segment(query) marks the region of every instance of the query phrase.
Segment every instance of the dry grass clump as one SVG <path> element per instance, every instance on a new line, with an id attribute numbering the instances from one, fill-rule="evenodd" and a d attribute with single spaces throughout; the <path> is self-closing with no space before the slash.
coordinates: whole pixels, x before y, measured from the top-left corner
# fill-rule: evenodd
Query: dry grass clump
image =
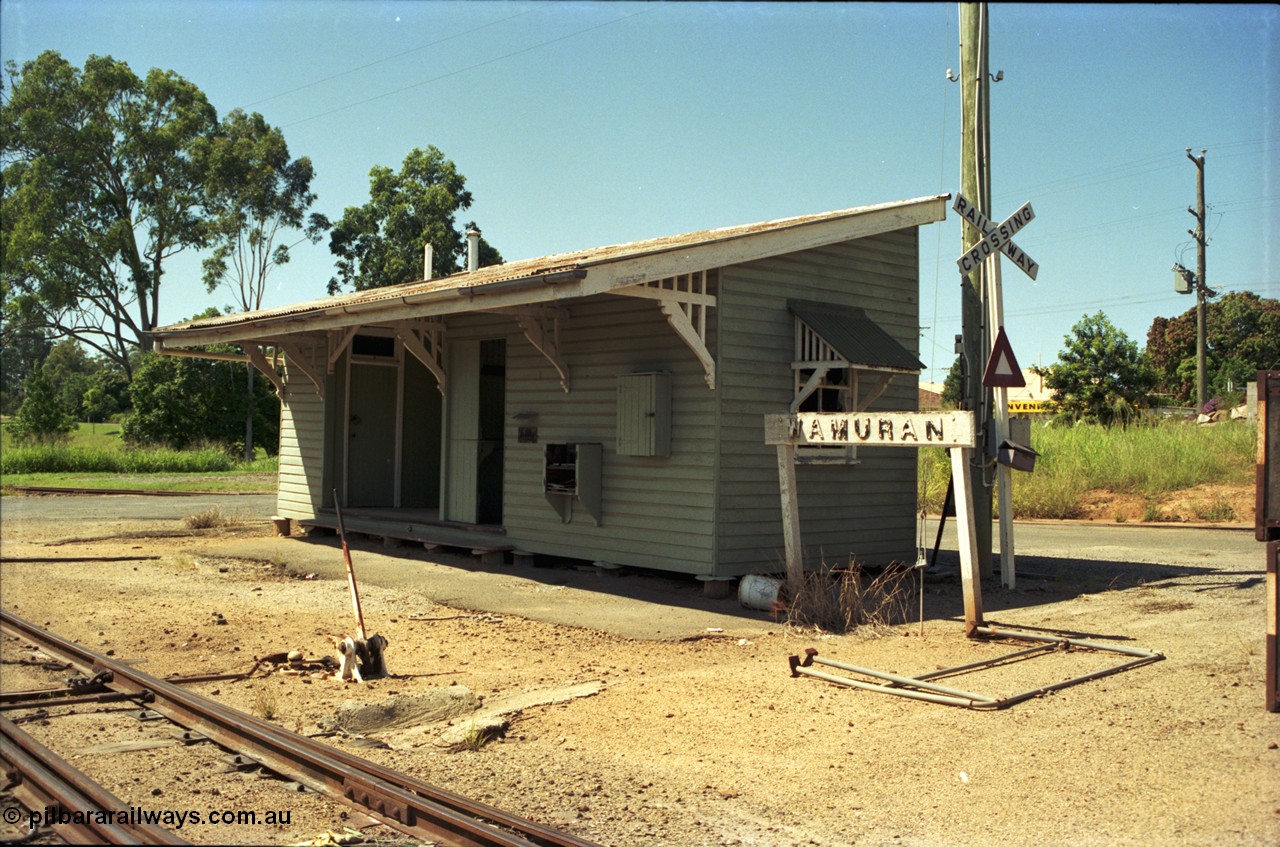
<path id="1" fill-rule="evenodd" d="M 238 519 L 224 514 L 219 507 L 212 507 L 203 511 L 188 516 L 183 520 L 188 529 L 203 529 L 220 528 L 234 526 L 240 524 Z"/>
<path id="2" fill-rule="evenodd" d="M 912 568 L 895 564 L 875 574 L 853 561 L 846 567 L 834 567 L 824 564 L 818 571 L 807 571 L 800 589 L 787 605 L 787 622 L 792 625 L 816 628 L 829 633 L 847 633 L 860 627 L 885 628 L 906 622 L 913 583 Z"/>
<path id="3" fill-rule="evenodd" d="M 252 713 L 265 720 L 273 720 L 280 714 L 278 698 L 276 692 L 269 687 L 260 687 L 255 693 L 252 708 Z"/>

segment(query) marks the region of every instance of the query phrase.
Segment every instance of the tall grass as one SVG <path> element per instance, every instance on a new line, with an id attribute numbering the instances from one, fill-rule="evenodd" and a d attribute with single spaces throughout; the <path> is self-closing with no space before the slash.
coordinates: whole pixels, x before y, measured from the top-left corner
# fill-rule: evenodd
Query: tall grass
<path id="1" fill-rule="evenodd" d="M 73 445 L 31 445 L 6 447 L 0 455 L 0 474 L 59 473 L 112 473 L 135 474 L 166 473 L 211 473 L 226 472 L 238 467 L 237 463 L 223 448 L 209 447 L 180 451 L 160 448 L 140 449 L 125 449 L 105 447 L 84 447 Z"/>
<path id="2" fill-rule="evenodd" d="M 1176 423 L 1125 428 L 1090 425 L 1066 426 L 1035 424 L 1031 446 L 1040 453 L 1033 473 L 1016 473 L 1012 492 L 1015 518 L 1078 518 L 1085 494 L 1094 488 L 1150 497 L 1206 484 L 1246 485 L 1253 480 L 1256 457 L 1256 426 L 1234 421 L 1205 426 Z M 950 467 L 943 450 L 934 448 L 920 451 L 919 497 L 922 507 L 935 514 L 941 509 Z"/>

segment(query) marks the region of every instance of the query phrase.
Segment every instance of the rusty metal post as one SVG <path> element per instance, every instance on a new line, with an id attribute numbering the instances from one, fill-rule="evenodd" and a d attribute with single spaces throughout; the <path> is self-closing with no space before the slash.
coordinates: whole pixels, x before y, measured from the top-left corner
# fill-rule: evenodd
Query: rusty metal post
<path id="1" fill-rule="evenodd" d="M 1255 516 L 1257 541 L 1266 542 L 1266 606 L 1265 639 L 1266 665 L 1265 673 L 1266 707 L 1271 712 L 1280 712 L 1280 645 L 1277 640 L 1280 629 L 1280 578 L 1278 560 L 1280 556 L 1280 371 L 1259 371 L 1257 381 L 1258 431 Z"/>
<path id="2" fill-rule="evenodd" d="M 357 640 L 366 641 L 365 629 L 362 612 L 353 565 L 348 545 L 339 499 L 335 489 L 334 494 L 334 501 L 342 550 L 344 559 L 355 620 L 357 627 Z"/>
<path id="3" fill-rule="evenodd" d="M 1280 712 L 1280 646 L 1278 642 L 1277 622 L 1280 615 L 1280 548 L 1280 540 L 1267 543 L 1266 578 L 1266 591 L 1267 625 L 1266 638 L 1266 691 L 1267 709 L 1272 712 Z"/>

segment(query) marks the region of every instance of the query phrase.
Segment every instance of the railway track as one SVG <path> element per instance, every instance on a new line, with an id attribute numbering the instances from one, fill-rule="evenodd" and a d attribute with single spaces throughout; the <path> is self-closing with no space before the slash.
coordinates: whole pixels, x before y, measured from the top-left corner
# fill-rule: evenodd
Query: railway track
<path id="1" fill-rule="evenodd" d="M 68 815 L 66 821 L 52 824 L 52 828 L 65 842 L 73 844 L 151 844 L 184 845 L 189 843 L 165 828 L 133 819 L 125 803 L 79 771 L 6 718 L 0 717 L 0 758 L 15 798 L 27 808 L 38 814 L 53 807 L 80 812 L 79 816 Z"/>
<path id="2" fill-rule="evenodd" d="M 456 847 L 599 847 L 590 842 L 431 785 L 292 732 L 183 689 L 173 683 L 149 675 L 62 638 L 5 611 L 0 611 L 0 629 L 30 642 L 52 656 L 71 664 L 87 677 L 97 677 L 107 690 L 146 702 L 147 707 L 179 725 L 278 774 L 331 797 L 410 836 Z"/>

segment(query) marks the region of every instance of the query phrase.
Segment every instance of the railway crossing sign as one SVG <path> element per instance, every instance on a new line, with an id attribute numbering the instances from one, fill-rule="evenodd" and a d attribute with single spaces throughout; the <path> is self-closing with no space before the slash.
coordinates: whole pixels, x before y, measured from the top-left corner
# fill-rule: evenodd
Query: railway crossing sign
<path id="1" fill-rule="evenodd" d="M 1003 252 L 1034 281 L 1038 272 L 1038 264 L 1012 241 L 1013 235 L 1036 217 L 1029 201 L 998 225 L 995 225 L 962 194 L 957 195 L 952 207 L 958 214 L 982 233 L 984 237 L 970 248 L 957 259 L 957 264 L 962 274 L 970 274 L 980 266 L 983 261 L 998 251 Z"/>

